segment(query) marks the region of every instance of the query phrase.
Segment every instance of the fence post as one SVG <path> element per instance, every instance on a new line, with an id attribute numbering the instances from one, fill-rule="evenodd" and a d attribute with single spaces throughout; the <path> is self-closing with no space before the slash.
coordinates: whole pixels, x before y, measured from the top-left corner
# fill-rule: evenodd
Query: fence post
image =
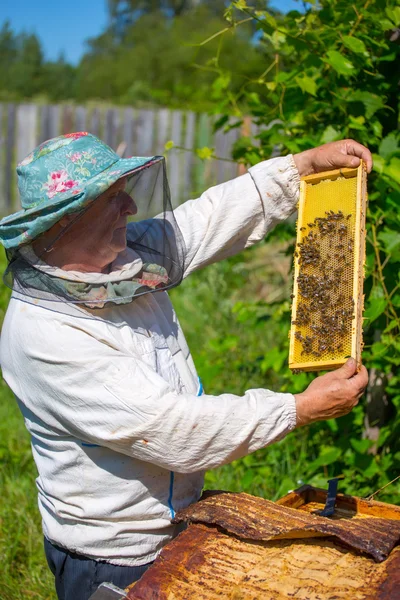
<path id="1" fill-rule="evenodd" d="M 78 106 L 76 107 L 75 116 L 75 130 L 78 131 L 86 131 L 86 108 L 82 106 Z"/>
<path id="2" fill-rule="evenodd" d="M 18 164 L 21 161 L 37 146 L 37 106 L 32 104 L 22 104 L 17 107 L 16 113 L 17 129 L 16 142 L 17 140 L 17 153 L 16 158 Z"/>
<path id="3" fill-rule="evenodd" d="M 6 146 L 6 152 L 5 167 L 6 171 L 5 176 L 5 209 L 8 214 L 12 209 L 14 192 L 13 187 L 13 181 L 15 181 L 14 172 L 14 166 L 15 138 L 15 122 L 16 108 L 15 104 L 9 104 L 7 108 L 7 123 Z"/>
<path id="4" fill-rule="evenodd" d="M 195 134 L 196 116 L 194 112 L 187 112 L 186 117 L 184 147 L 188 150 L 183 153 L 182 167 L 183 171 L 182 178 L 183 183 L 182 188 L 182 195 L 184 200 L 188 199 L 192 194 L 193 189 L 193 173 L 194 157 L 191 151 L 194 151 L 195 143 Z"/>
<path id="5" fill-rule="evenodd" d="M 167 165 L 168 175 L 170 184 L 172 204 L 174 208 L 179 204 L 180 198 L 181 159 L 182 155 L 182 150 L 172 149 L 169 154 Z M 172 116 L 171 138 L 175 145 L 180 146 L 182 145 L 182 111 L 173 111 Z"/>

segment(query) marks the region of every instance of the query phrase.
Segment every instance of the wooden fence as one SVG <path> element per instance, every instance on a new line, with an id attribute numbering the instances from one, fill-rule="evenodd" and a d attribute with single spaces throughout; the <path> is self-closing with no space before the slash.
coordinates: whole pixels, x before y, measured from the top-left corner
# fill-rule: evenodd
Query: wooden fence
<path id="1" fill-rule="evenodd" d="M 172 149 L 167 154 L 167 166 L 172 199 L 174 206 L 191 197 L 195 197 L 206 188 L 234 177 L 239 173 L 238 165 L 228 160 L 212 160 L 203 161 L 196 156 L 195 149 L 207 146 L 214 148 L 218 159 L 230 159 L 233 144 L 242 134 L 237 127 L 226 132 L 221 131 L 213 132 L 214 117 L 204 114 L 196 114 L 192 112 L 165 109 L 149 110 L 126 107 L 91 107 L 62 105 L 0 104 L 0 214 L 5 215 L 20 208 L 15 167 L 35 146 L 46 140 L 64 133 L 75 131 L 88 131 L 98 136 L 122 156 L 165 154 L 165 143 L 170 140 L 187 150 Z"/>

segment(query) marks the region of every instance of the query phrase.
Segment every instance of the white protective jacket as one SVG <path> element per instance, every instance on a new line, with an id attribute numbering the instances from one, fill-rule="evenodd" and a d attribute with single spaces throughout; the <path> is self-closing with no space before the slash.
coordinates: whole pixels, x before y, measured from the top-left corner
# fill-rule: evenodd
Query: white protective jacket
<path id="1" fill-rule="evenodd" d="M 1 336 L 1 360 L 4 378 L 15 394 L 31 436 L 33 453 L 38 471 L 37 486 L 45 536 L 53 543 L 89 557 L 121 565 L 140 565 L 151 561 L 177 531 L 170 521 L 176 511 L 197 500 L 201 494 L 204 471 L 230 462 L 282 438 L 296 426 L 295 401 L 293 395 L 261 389 L 247 390 L 242 397 L 229 394 L 214 396 L 201 393 L 198 376 L 177 318 L 166 291 L 141 296 L 129 304 L 94 311 L 62 302 L 37 301 L 14 293 L 9 304 Z M 185 276 L 200 268 L 233 255 L 262 239 L 273 226 L 288 217 L 296 206 L 300 176 L 290 155 L 259 163 L 242 176 L 207 190 L 199 199 L 188 201 L 174 211 L 187 248 Z"/>

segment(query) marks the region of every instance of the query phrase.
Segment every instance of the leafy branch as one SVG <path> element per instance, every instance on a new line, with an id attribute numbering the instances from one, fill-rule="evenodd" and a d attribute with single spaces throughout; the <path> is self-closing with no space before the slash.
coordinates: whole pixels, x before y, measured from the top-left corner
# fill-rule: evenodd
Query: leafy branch
<path id="1" fill-rule="evenodd" d="M 340 421 L 313 425 L 307 439 L 307 453 L 318 453 L 303 469 L 302 479 L 321 485 L 319 470 L 325 475 L 347 474 L 344 487 L 347 492 L 368 496 L 373 489 L 383 489 L 382 495 L 391 499 L 400 487 L 398 481 L 386 489 L 385 485 L 396 478 L 400 467 L 400 378 L 396 372 L 400 365 L 400 278 L 400 238 L 398 212 L 400 201 L 400 167 L 398 77 L 395 66 L 400 59 L 400 46 L 388 38 L 386 30 L 400 27 L 400 12 L 393 0 L 382 3 L 366 0 L 361 8 L 339 0 L 322 0 L 311 10 L 307 5 L 303 14 L 291 12 L 286 15 L 272 15 L 266 10 L 257 10 L 244 0 L 237 0 L 227 9 L 226 16 L 233 23 L 236 10 L 251 16 L 258 30 L 259 52 L 272 51 L 273 58 L 258 77 L 243 78 L 239 86 L 240 74 L 234 69 L 219 69 L 220 103 L 215 110 L 228 117 L 229 113 L 239 114 L 243 124 L 249 115 L 258 126 L 256 143 L 247 138 L 237 142 L 234 152 L 235 160 L 250 164 L 265 159 L 278 149 L 282 154 L 293 153 L 338 139 L 351 137 L 370 147 L 374 155 L 374 170 L 369 179 L 368 238 L 365 289 L 365 349 L 363 360 L 371 372 L 386 375 L 388 383 L 380 391 L 380 434 L 378 442 L 369 440 L 364 424 L 369 408 L 362 402 L 351 414 Z M 290 317 L 288 292 L 267 305 L 257 297 L 238 307 L 236 318 L 246 323 L 249 332 L 254 331 L 268 318 L 268 331 L 273 333 L 275 345 L 263 354 L 257 366 L 241 363 L 240 370 L 259 369 L 260 375 L 278 383 L 283 391 L 302 391 L 308 380 L 307 374 L 295 380 L 285 365 L 288 345 L 287 338 Z M 269 237 L 270 245 L 288 238 L 290 228 L 282 227 Z M 248 480 L 257 481 L 260 460 L 254 462 Z M 372 443 L 376 454 L 368 454 Z M 230 90 L 234 79 L 236 91 Z"/>

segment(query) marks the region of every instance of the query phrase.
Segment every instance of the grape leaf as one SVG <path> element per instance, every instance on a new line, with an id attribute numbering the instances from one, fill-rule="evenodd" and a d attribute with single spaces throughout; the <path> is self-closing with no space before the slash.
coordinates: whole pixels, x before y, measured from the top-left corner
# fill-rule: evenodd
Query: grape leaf
<path id="1" fill-rule="evenodd" d="M 366 47 L 363 41 L 355 37 L 351 36 L 343 36 L 343 44 L 349 49 L 355 53 L 366 54 L 368 54 L 367 51 Z"/>
<path id="2" fill-rule="evenodd" d="M 369 324 L 376 320 L 384 311 L 387 305 L 387 299 L 383 298 L 374 298 L 369 301 L 367 308 L 364 313 L 364 318 L 367 319 Z"/>
<path id="3" fill-rule="evenodd" d="M 356 90 L 349 96 L 348 101 L 351 102 L 357 101 L 363 103 L 365 108 L 365 115 L 367 119 L 372 117 L 376 111 L 384 107 L 385 105 L 384 97 L 369 92 L 358 90 Z"/>
<path id="4" fill-rule="evenodd" d="M 379 154 L 385 159 L 395 152 L 399 149 L 398 140 L 394 131 L 384 138 L 380 144 L 379 149 Z"/>
<path id="5" fill-rule="evenodd" d="M 378 234 L 378 239 L 382 242 L 386 252 L 391 255 L 392 259 L 395 261 L 400 261 L 400 232 L 386 228 Z"/>
<path id="6" fill-rule="evenodd" d="M 355 70 L 354 65 L 344 56 L 339 52 L 335 50 L 331 50 L 326 53 L 325 63 L 326 62 L 334 68 L 336 72 L 342 75 L 352 75 Z"/>
<path id="7" fill-rule="evenodd" d="M 304 75 L 302 76 L 296 77 L 296 81 L 299 86 L 303 92 L 308 93 L 314 96 L 316 96 L 317 86 L 315 80 L 308 76 Z"/>

